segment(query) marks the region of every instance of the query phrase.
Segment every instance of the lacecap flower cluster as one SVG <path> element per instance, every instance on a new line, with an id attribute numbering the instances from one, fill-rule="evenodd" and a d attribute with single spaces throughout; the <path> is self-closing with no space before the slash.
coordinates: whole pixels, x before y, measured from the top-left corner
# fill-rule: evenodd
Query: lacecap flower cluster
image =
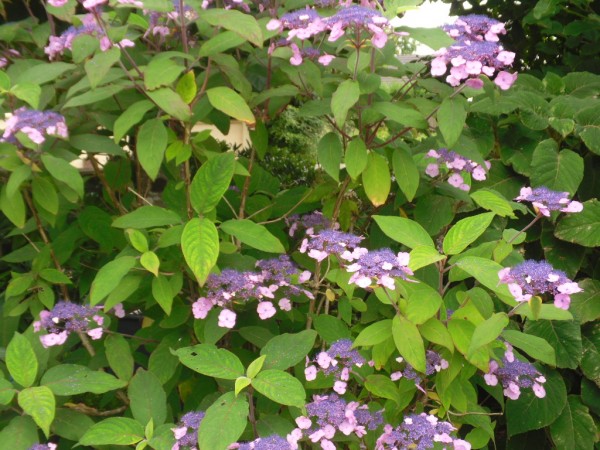
<path id="1" fill-rule="evenodd" d="M 432 149 L 428 151 L 427 156 L 431 158 L 435 158 L 437 162 L 429 163 L 426 168 L 425 173 L 429 176 L 433 178 L 437 177 L 441 174 L 446 177 L 449 184 L 464 191 L 470 191 L 470 185 L 465 182 L 465 174 L 469 174 L 474 180 L 481 181 L 487 179 L 487 171 L 491 168 L 491 164 L 487 161 L 484 162 L 485 168 L 476 162 L 472 161 L 453 151 L 443 148 L 436 150 Z M 440 169 L 444 170 L 442 174 Z"/>
<path id="2" fill-rule="evenodd" d="M 551 190 L 544 186 L 534 188 L 528 187 L 521 188 L 520 195 L 514 199 L 520 202 L 526 201 L 531 202 L 536 212 L 550 218 L 551 211 L 556 211 L 570 213 L 575 213 L 583 211 L 583 204 L 577 201 L 570 200 L 568 192 L 555 191 Z"/>
<path id="3" fill-rule="evenodd" d="M 198 430 L 201 422 L 205 415 L 204 411 L 192 411 L 183 415 L 175 428 L 171 429 L 176 440 L 175 444 L 172 446 L 171 450 L 197 450 L 198 444 Z"/>
<path id="4" fill-rule="evenodd" d="M 443 76 L 449 69 L 449 75 L 446 76 L 446 82 L 452 86 L 458 86 L 464 81 L 467 86 L 474 88 L 483 88 L 483 81 L 478 77 L 482 74 L 494 79 L 494 83 L 504 90 L 509 89 L 516 79 L 518 74 L 506 71 L 512 64 L 515 57 L 514 53 L 505 50 L 499 43 L 499 36 L 506 33 L 505 24 L 483 15 L 474 15 L 460 16 L 453 25 L 448 25 L 443 28 L 456 42 L 451 46 L 437 52 L 436 57 L 432 62 L 431 69 L 431 76 Z"/>
<path id="5" fill-rule="evenodd" d="M 68 131 L 64 116 L 53 111 L 39 111 L 23 107 L 16 110 L 5 122 L 5 129 L 0 142 L 5 142 L 18 144 L 17 133 L 24 133 L 33 142 L 38 145 L 44 143 L 48 136 L 55 136 L 63 138 L 68 138 Z"/>

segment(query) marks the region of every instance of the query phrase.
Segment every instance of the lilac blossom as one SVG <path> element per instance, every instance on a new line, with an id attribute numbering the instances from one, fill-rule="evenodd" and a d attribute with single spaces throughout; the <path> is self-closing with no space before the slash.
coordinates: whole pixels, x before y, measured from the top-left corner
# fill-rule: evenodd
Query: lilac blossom
<path id="1" fill-rule="evenodd" d="M 199 426 L 205 415 L 204 411 L 192 411 L 183 415 L 176 427 L 171 429 L 177 442 L 172 446 L 171 450 L 193 450 L 197 449 L 198 442 L 197 433 Z"/>
<path id="2" fill-rule="evenodd" d="M 527 260 L 511 268 L 504 268 L 498 274 L 501 283 L 507 284 L 510 292 L 517 302 L 522 302 L 529 301 L 533 296 L 548 293 L 554 297 L 554 304 L 557 308 L 568 310 L 571 300 L 570 295 L 582 291 L 578 284 L 569 279 L 564 272 L 554 269 L 551 264 L 545 261 Z"/>
<path id="3" fill-rule="evenodd" d="M 27 450 L 56 450 L 57 448 L 57 444 L 48 442 L 50 443 L 44 444 L 36 444 L 28 448 L 30 449 Z"/>
<path id="4" fill-rule="evenodd" d="M 46 136 L 56 136 L 64 138 L 68 138 L 68 130 L 65 122 L 65 118 L 60 114 L 52 111 L 39 111 L 23 107 L 16 110 L 11 117 L 6 120 L 5 125 L 5 129 L 0 142 L 6 142 L 18 144 L 17 133 L 20 132 L 26 134 L 29 139 L 36 144 L 41 144 L 46 141 Z"/>
<path id="5" fill-rule="evenodd" d="M 504 395 L 513 400 L 518 399 L 521 393 L 521 388 L 531 388 L 535 396 L 539 398 L 545 397 L 546 393 L 543 385 L 546 381 L 545 377 L 530 363 L 518 360 L 515 358 L 511 344 L 506 343 L 506 351 L 502 360 L 502 366 L 499 365 L 497 361 L 493 360 L 489 362 L 489 371 L 484 375 L 484 379 L 487 385 L 495 386 L 500 382 L 504 389 Z"/>
<path id="6" fill-rule="evenodd" d="M 348 402 L 335 394 L 323 396 L 313 396 L 313 402 L 306 405 L 307 416 L 301 416 L 296 419 L 297 428 L 288 436 L 288 441 L 292 444 L 293 448 L 297 448 L 297 441 L 303 437 L 307 437 L 312 443 L 319 443 L 324 450 L 335 450 L 337 446 L 332 442 L 338 431 L 346 436 L 355 435 L 360 438 L 364 436 L 368 430 L 374 430 L 383 423 L 382 411 L 371 413 L 366 405 L 361 405 L 357 402 Z"/>
<path id="7" fill-rule="evenodd" d="M 328 41 L 335 42 L 349 31 L 354 35 L 356 32 L 365 31 L 371 35 L 371 44 L 377 48 L 383 48 L 388 40 L 388 36 L 384 28 L 389 25 L 389 21 L 378 10 L 360 5 L 350 5 L 339 9 L 333 16 L 324 19 L 330 32 Z"/>
<path id="8" fill-rule="evenodd" d="M 257 271 L 240 271 L 232 269 L 225 269 L 219 274 L 211 274 L 207 281 L 207 291 L 204 297 L 200 297 L 192 306 L 193 315 L 197 319 L 205 319 L 210 311 L 215 307 L 222 308 L 218 317 L 218 323 L 220 327 L 231 328 L 235 326 L 237 314 L 233 311 L 235 304 L 243 304 L 255 299 L 259 301 L 257 307 L 257 313 L 261 319 L 265 320 L 275 315 L 277 311 L 274 304 L 278 295 L 277 305 L 281 311 L 291 311 L 291 301 L 288 296 L 304 294 L 312 299 L 312 293 L 291 283 L 303 283 L 309 280 L 311 275 L 309 271 L 300 272 L 287 255 L 278 258 L 258 261 L 256 265 Z"/>
<path id="9" fill-rule="evenodd" d="M 305 235 L 310 235 L 315 234 L 316 231 L 320 231 L 331 228 L 336 230 L 340 228 L 337 222 L 332 226 L 331 221 L 320 212 L 316 211 L 311 213 L 300 216 L 298 215 L 293 215 L 286 219 L 286 223 L 289 227 L 289 236 L 293 237 L 297 230 L 303 230 Z"/>
<path id="10" fill-rule="evenodd" d="M 483 81 L 478 77 L 483 74 L 491 78 L 495 76 L 494 83 L 504 90 L 509 89 L 517 78 L 517 74 L 506 71 L 514 62 L 515 54 L 505 50 L 499 43 L 498 35 L 507 33 L 502 22 L 481 15 L 466 15 L 458 18 L 454 24 L 445 26 L 444 29 L 456 42 L 448 48 L 442 49 L 436 53 L 436 58 L 432 61 L 431 72 L 433 76 L 442 76 L 449 70 L 446 80 L 451 86 L 459 86 L 464 79 L 467 86 L 478 89 L 483 87 Z"/>
<path id="11" fill-rule="evenodd" d="M 487 178 L 487 171 L 492 166 L 489 162 L 485 161 L 485 168 L 477 163 L 468 159 L 453 151 L 443 148 L 436 150 L 432 149 L 428 151 L 427 155 L 431 158 L 435 158 L 437 161 L 427 165 L 425 173 L 432 178 L 437 177 L 441 174 L 441 168 L 444 167 L 444 176 L 448 176 L 447 180 L 450 185 L 464 191 L 469 191 L 470 187 L 464 180 L 465 173 L 470 174 L 473 179 L 481 182 Z"/>
<path id="12" fill-rule="evenodd" d="M 368 251 L 358 246 L 363 239 L 363 237 L 335 230 L 323 230 L 318 233 L 309 235 L 302 242 L 299 251 L 302 253 L 307 253 L 310 258 L 321 261 L 331 255 L 335 255 L 347 261 L 352 261 L 358 258 Z"/>
<path id="13" fill-rule="evenodd" d="M 362 367 L 365 361 L 358 351 L 352 348 L 353 342 L 349 339 L 340 339 L 331 344 L 330 348 L 326 351 L 320 352 L 313 361 L 307 360 L 307 366 L 305 370 L 305 376 L 308 382 L 315 379 L 319 370 L 326 375 L 334 375 L 336 381 L 333 388 L 335 392 L 341 395 L 346 392 L 347 384 L 351 372 L 354 367 Z"/>
<path id="14" fill-rule="evenodd" d="M 436 443 L 447 444 L 451 444 L 455 450 L 471 450 L 471 445 L 464 440 L 453 438 L 451 435 L 455 430 L 451 423 L 439 420 L 433 415 L 423 413 L 419 414 L 412 414 L 404 418 L 403 422 L 396 429 L 392 425 L 386 424 L 384 428 L 384 432 L 377 440 L 375 450 L 386 450 L 409 449 L 422 450 L 434 448 Z"/>
<path id="15" fill-rule="evenodd" d="M 363 288 L 369 287 L 374 281 L 379 285 L 395 291 L 395 278 L 399 278 L 407 280 L 407 275 L 413 275 L 413 272 L 408 268 L 409 260 L 409 254 L 405 252 L 401 252 L 396 255 L 389 249 L 381 249 L 379 250 L 369 251 L 360 255 L 356 262 L 346 267 L 346 270 L 353 274 L 349 280 L 349 284 L 355 284 Z"/>
<path id="16" fill-rule="evenodd" d="M 293 450 L 297 449 L 297 445 L 293 446 L 287 439 L 277 435 L 270 435 L 270 436 L 258 438 L 253 441 L 245 443 L 239 443 L 231 444 L 227 449 L 233 450 L 237 449 L 238 450 Z"/>
<path id="17" fill-rule="evenodd" d="M 569 200 L 569 193 L 551 190 L 544 186 L 534 188 L 528 187 L 521 188 L 520 195 L 514 199 L 519 202 L 526 201 L 531 202 L 536 211 L 549 218 L 551 211 L 557 211 L 571 213 L 581 212 L 583 209 L 583 204 L 576 201 Z"/>
<path id="18" fill-rule="evenodd" d="M 99 339 L 103 334 L 103 326 L 104 318 L 98 314 L 98 308 L 81 305 L 69 302 L 62 301 L 57 303 L 51 311 L 44 310 L 39 313 L 40 320 L 33 323 L 34 332 L 40 332 L 43 328 L 48 333 L 39 337 L 43 347 L 48 347 L 63 344 L 71 332 L 78 332 L 85 333 L 94 340 Z"/>

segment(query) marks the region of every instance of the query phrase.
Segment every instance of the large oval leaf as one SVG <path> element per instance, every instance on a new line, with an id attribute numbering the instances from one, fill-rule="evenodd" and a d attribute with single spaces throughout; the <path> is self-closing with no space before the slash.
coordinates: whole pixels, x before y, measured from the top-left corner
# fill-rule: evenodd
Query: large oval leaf
<path id="1" fill-rule="evenodd" d="M 41 379 L 40 384 L 49 388 L 55 395 L 62 396 L 76 395 L 88 392 L 90 393 L 101 394 L 124 387 L 127 383 L 114 377 L 108 373 L 92 370 L 85 366 L 72 364 L 63 364 L 52 367 L 48 370 Z"/>
<path id="2" fill-rule="evenodd" d="M 216 87 L 207 90 L 206 93 L 210 103 L 214 108 L 234 118 L 249 124 L 255 124 L 255 117 L 244 99 L 236 92 L 230 88 L 226 87 Z"/>
<path id="3" fill-rule="evenodd" d="M 215 208 L 228 188 L 234 173 L 235 165 L 235 156 L 233 152 L 228 152 L 217 155 L 204 163 L 193 178 L 190 188 L 190 198 L 194 210 L 200 214 L 204 214 Z"/>
<path id="4" fill-rule="evenodd" d="M 401 356 L 416 370 L 425 374 L 426 368 L 426 361 L 424 344 L 420 333 L 417 327 L 407 319 L 400 315 L 396 315 L 393 320 L 392 331 L 394 342 Z"/>
<path id="5" fill-rule="evenodd" d="M 31 344 L 26 337 L 16 332 L 6 348 L 5 360 L 7 368 L 14 381 L 24 387 L 29 387 L 33 385 L 37 374 L 38 366 L 38 360 Z"/>
<path id="6" fill-rule="evenodd" d="M 233 219 L 222 223 L 220 229 L 238 239 L 243 243 L 257 249 L 271 253 L 284 253 L 285 249 L 279 240 L 267 230 L 264 226 L 247 219 Z"/>
<path id="7" fill-rule="evenodd" d="M 140 423 L 133 419 L 124 417 L 112 417 L 104 420 L 95 424 L 83 435 L 79 442 L 80 445 L 130 445 L 135 444 L 144 438 L 144 428 Z"/>
<path id="8" fill-rule="evenodd" d="M 194 274 L 200 285 L 204 284 L 212 268 L 216 264 L 219 252 L 219 243 L 218 232 L 215 226 L 209 219 L 203 218 L 202 219 L 194 218 L 187 223 L 181 237 L 181 244 L 184 257 L 188 265 Z"/>
<path id="9" fill-rule="evenodd" d="M 236 396 L 233 392 L 227 392 L 216 400 L 207 410 L 198 430 L 198 440 L 199 448 L 215 450 L 226 450 L 232 442 L 236 442 L 243 432 L 247 424 L 247 419 L 249 410 L 249 406 L 245 396 L 241 395 Z"/>
<path id="10" fill-rule="evenodd" d="M 31 416 L 47 437 L 50 435 L 50 425 L 54 419 L 55 411 L 55 398 L 51 390 L 47 387 L 43 386 L 37 387 L 30 387 L 23 390 L 18 394 L 18 403 L 25 413 Z"/>
<path id="11" fill-rule="evenodd" d="M 209 344 L 200 344 L 190 347 L 181 348 L 174 352 L 178 357 L 181 363 L 199 373 L 212 377 L 233 380 L 244 375 L 244 367 L 238 357 L 229 351 L 224 349 L 220 349 L 213 345 Z"/>
<path id="12" fill-rule="evenodd" d="M 297 379 L 288 373 L 281 370 L 270 369 L 260 372 L 252 381 L 252 386 L 259 392 L 271 400 L 284 405 L 295 406 L 300 408 L 304 407 L 306 394 L 302 383 Z"/>

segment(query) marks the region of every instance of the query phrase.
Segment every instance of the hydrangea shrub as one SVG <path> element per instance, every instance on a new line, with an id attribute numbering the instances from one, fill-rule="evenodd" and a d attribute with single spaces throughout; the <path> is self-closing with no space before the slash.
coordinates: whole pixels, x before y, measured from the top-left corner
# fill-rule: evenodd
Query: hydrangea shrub
<path id="1" fill-rule="evenodd" d="M 0 447 L 15 450 L 128 447 L 143 450 L 450 449 L 511 448 L 534 439 L 543 448 L 594 448 L 600 407 L 598 259 L 600 205 L 594 168 L 598 165 L 597 105 L 600 77 L 593 73 L 546 74 L 543 79 L 511 68 L 519 56 L 501 43 L 511 26 L 484 15 L 463 15 L 441 29 L 398 28 L 394 19 L 415 1 L 265 2 L 261 0 L 48 0 L 40 3 L 46 15 L 0 25 L 0 92 L 5 119 L 0 144 L 0 223 L 5 236 L 0 260 L 3 288 L 0 298 Z M 319 139 L 315 183 L 285 186 L 261 164 L 269 153 L 269 124 L 291 105 L 299 116 L 322 121 L 326 133 Z M 208 124 L 226 135 L 234 121 L 248 126 L 250 138 L 242 151 L 219 141 L 197 124 Z M 407 35 L 432 47 L 436 54 L 405 63 L 397 57 L 398 44 Z"/>

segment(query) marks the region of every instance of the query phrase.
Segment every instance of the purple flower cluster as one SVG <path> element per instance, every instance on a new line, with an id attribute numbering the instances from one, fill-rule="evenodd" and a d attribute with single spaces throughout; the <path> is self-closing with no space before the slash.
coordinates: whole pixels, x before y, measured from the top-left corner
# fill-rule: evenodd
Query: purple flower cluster
<path id="1" fill-rule="evenodd" d="M 174 10 L 167 13 L 155 11 L 143 11 L 147 14 L 149 25 L 143 37 L 153 36 L 157 36 L 161 44 L 165 42 L 167 38 L 173 35 L 181 30 L 181 24 L 180 17 L 182 13 L 179 0 L 171 0 Z M 198 14 L 191 6 L 183 5 L 183 14 L 184 22 L 188 24 L 198 19 Z M 201 6 L 205 9 L 210 5 L 206 2 Z"/>
<path id="2" fill-rule="evenodd" d="M 444 27 L 445 31 L 457 42 L 453 45 L 437 52 L 436 58 L 432 61 L 431 72 L 432 76 L 440 76 L 446 73 L 450 64 L 450 73 L 445 79 L 450 85 L 457 86 L 465 79 L 467 86 L 478 89 L 483 87 L 483 82 L 478 76 L 484 74 L 491 78 L 495 75 L 494 83 L 504 90 L 509 89 L 516 79 L 518 75 L 504 70 L 512 65 L 515 57 L 513 52 L 505 51 L 499 43 L 498 35 L 507 33 L 502 22 L 481 15 L 466 15 L 458 18 L 455 23 Z"/>
<path id="3" fill-rule="evenodd" d="M 426 375 L 432 375 L 448 368 L 450 363 L 442 358 L 440 354 L 429 349 L 426 353 Z M 418 374 L 410 364 L 406 363 L 406 367 L 402 370 L 396 371 L 391 374 L 390 377 L 392 381 L 396 381 L 403 377 L 407 379 L 413 380 L 418 389 L 424 392 L 426 391 L 420 386 L 423 378 Z M 404 361 L 402 357 L 399 357 L 395 360 L 400 363 Z"/>
<path id="4" fill-rule="evenodd" d="M 345 437 L 354 434 L 359 438 L 365 435 L 368 430 L 374 430 L 383 423 L 382 411 L 371 413 L 366 405 L 361 405 L 357 402 L 347 402 L 335 394 L 324 396 L 313 396 L 313 402 L 306 405 L 308 416 L 301 416 L 296 419 L 297 428 L 288 436 L 288 440 L 292 445 L 293 450 L 297 448 L 297 441 L 306 436 L 312 443 L 320 443 L 322 450 L 335 450 L 336 446 L 332 441 L 339 430 Z"/>
<path id="5" fill-rule="evenodd" d="M 99 40 L 101 50 L 105 51 L 111 48 L 111 42 L 102 29 L 96 22 L 93 14 L 88 14 L 83 17 L 81 26 L 77 27 L 71 26 L 59 36 L 50 36 L 48 45 L 44 50 L 50 60 L 55 59 L 58 55 L 62 55 L 66 49 L 71 50 L 75 38 L 84 35 L 89 35 Z M 121 47 L 133 47 L 134 43 L 128 39 L 123 39 L 117 44 Z"/>
<path id="6" fill-rule="evenodd" d="M 321 231 L 329 228 L 338 229 L 340 224 L 336 223 L 332 226 L 331 221 L 320 212 L 316 211 L 311 213 L 300 216 L 298 215 L 293 215 L 286 219 L 286 223 L 289 227 L 289 236 L 293 237 L 298 229 L 302 229 L 306 235 L 312 235 L 317 231 Z"/>
<path id="7" fill-rule="evenodd" d="M 308 252 L 308 256 L 320 262 L 331 255 L 338 256 L 344 260 L 349 261 L 355 260 L 367 252 L 367 249 L 359 247 L 360 242 L 365 238 L 335 230 L 324 230 L 315 234 L 311 234 L 302 241 L 299 251 L 302 253 Z"/>
<path id="8" fill-rule="evenodd" d="M 388 40 L 388 36 L 383 27 L 389 24 L 388 20 L 377 10 L 366 6 L 358 5 L 351 5 L 346 7 L 342 7 L 335 15 L 328 17 L 325 21 L 330 32 L 328 40 L 331 42 L 337 41 L 340 37 L 344 36 L 347 30 L 355 34 L 366 30 L 371 36 L 371 44 L 377 48 L 383 48 Z"/>
<path id="9" fill-rule="evenodd" d="M 296 444 L 295 448 L 287 439 L 277 435 L 273 435 L 266 437 L 258 438 L 253 441 L 245 443 L 239 443 L 231 444 L 227 449 L 234 450 L 294 450 L 298 448 Z"/>
<path id="10" fill-rule="evenodd" d="M 9 49 L 4 52 L 4 53 L 0 58 L 0 68 L 3 68 L 7 66 L 15 57 L 19 57 L 21 56 L 20 52 L 14 49 Z"/>
<path id="11" fill-rule="evenodd" d="M 201 422 L 205 415 L 203 411 L 192 412 L 187 413 L 181 417 L 177 427 L 171 429 L 175 437 L 176 441 L 171 450 L 197 450 L 198 441 L 197 432 Z"/>
<path id="12" fill-rule="evenodd" d="M 360 367 L 365 363 L 365 359 L 352 347 L 353 342 L 349 339 L 340 339 L 332 344 L 328 350 L 320 352 L 317 356 L 314 361 L 307 360 L 307 364 L 313 361 L 317 365 L 311 364 L 305 368 L 305 376 L 308 382 L 315 379 L 319 370 L 326 375 L 334 375 L 336 380 L 334 384 L 333 390 L 341 395 L 346 392 L 347 384 L 351 370 L 354 366 Z"/>
<path id="13" fill-rule="evenodd" d="M 506 343 L 507 348 L 504 356 L 502 360 L 502 368 L 496 360 L 491 360 L 489 364 L 489 370 L 484 376 L 485 383 L 491 386 L 496 386 L 499 380 L 504 389 L 504 395 L 513 400 L 518 399 L 521 393 L 521 388 L 532 388 L 536 397 L 541 398 L 545 397 L 546 393 L 543 385 L 546 381 L 545 377 L 534 367 L 531 363 L 517 360 L 514 356 L 511 345 Z"/>
<path id="14" fill-rule="evenodd" d="M 542 215 L 549 217 L 551 211 L 557 211 L 571 213 L 581 212 L 584 206 L 579 202 L 570 200 L 568 192 L 553 191 L 543 186 L 535 188 L 526 187 L 521 188 L 520 195 L 514 199 L 519 202 L 526 201 L 531 202 L 533 207 Z"/>
<path id="15" fill-rule="evenodd" d="M 46 444 L 36 444 L 30 447 L 28 450 L 56 450 L 57 448 L 57 444 L 51 443 L 50 442 Z"/>
<path id="16" fill-rule="evenodd" d="M 396 255 L 389 249 L 382 249 L 362 253 L 354 263 L 346 267 L 346 270 L 353 274 L 349 280 L 349 284 L 355 284 L 363 288 L 369 287 L 375 279 L 376 285 L 380 285 L 395 291 L 395 283 L 394 278 L 400 278 L 406 280 L 408 275 L 413 275 L 413 273 L 408 267 L 410 255 L 405 252 L 401 252 Z"/>
<path id="17" fill-rule="evenodd" d="M 64 138 L 68 138 L 68 130 L 65 122 L 65 118 L 60 114 L 52 111 L 42 111 L 34 110 L 23 107 L 16 110 L 12 116 L 6 120 L 5 125 L 6 126 L 0 142 L 18 143 L 16 135 L 19 132 L 26 134 L 31 141 L 37 144 L 42 144 L 48 135 L 57 136 Z"/>
<path id="18" fill-rule="evenodd" d="M 386 450 L 409 449 L 422 450 L 434 448 L 436 442 L 443 444 L 452 444 L 454 450 L 471 450 L 471 445 L 466 441 L 454 438 L 450 435 L 455 429 L 449 422 L 439 421 L 437 417 L 424 413 L 419 414 L 412 414 L 404 418 L 402 424 L 395 428 L 388 424 L 385 425 L 383 434 L 377 440 L 375 450 Z"/>
<path id="19" fill-rule="evenodd" d="M 555 270 L 549 262 L 541 261 L 527 260 L 511 268 L 504 268 L 498 274 L 500 282 L 507 284 L 510 292 L 517 302 L 522 302 L 529 301 L 532 296 L 547 293 L 551 294 L 554 298 L 554 305 L 559 308 L 568 310 L 571 300 L 570 295 L 582 291 L 578 284 L 569 279 L 563 271 Z"/>
<path id="20" fill-rule="evenodd" d="M 440 175 L 440 166 L 444 165 L 448 172 L 448 183 L 453 186 L 464 191 L 470 191 L 470 186 L 464 182 L 464 174 L 469 173 L 474 180 L 481 181 L 485 180 L 487 176 L 487 171 L 492 165 L 487 161 L 485 161 L 486 168 L 473 161 L 467 159 L 455 152 L 444 148 L 437 150 L 431 149 L 426 155 L 432 158 L 436 158 L 437 162 L 428 164 L 426 168 L 425 173 L 431 177 L 436 177 Z"/>
<path id="21" fill-rule="evenodd" d="M 225 269 L 219 274 L 211 274 L 207 281 L 207 295 L 198 299 L 192 306 L 193 315 L 197 319 L 205 319 L 212 308 L 217 307 L 223 308 L 219 315 L 219 327 L 234 328 L 237 315 L 232 311 L 234 303 L 245 303 L 253 299 L 258 299 L 257 312 L 261 319 L 266 320 L 277 313 L 272 301 L 275 297 L 276 291 L 280 296 L 278 306 L 283 311 L 291 311 L 291 301 L 288 297 L 292 295 L 304 294 L 312 299 L 312 293 L 291 284 L 296 276 L 299 283 L 303 283 L 309 280 L 311 275 L 308 271 L 300 272 L 287 255 L 278 258 L 256 262 L 256 266 L 259 271 L 240 271 L 232 269 Z"/>
<path id="22" fill-rule="evenodd" d="M 40 336 L 40 341 L 45 348 L 57 345 L 62 345 L 66 340 L 71 332 L 84 332 L 91 338 L 95 340 L 101 338 L 103 334 L 103 330 L 102 326 L 104 321 L 103 317 L 97 314 L 98 308 L 90 307 L 69 302 L 61 301 L 55 305 L 51 311 L 44 310 L 40 312 L 40 320 L 33 323 L 34 332 L 40 332 L 43 328 L 47 331 L 46 335 Z"/>

